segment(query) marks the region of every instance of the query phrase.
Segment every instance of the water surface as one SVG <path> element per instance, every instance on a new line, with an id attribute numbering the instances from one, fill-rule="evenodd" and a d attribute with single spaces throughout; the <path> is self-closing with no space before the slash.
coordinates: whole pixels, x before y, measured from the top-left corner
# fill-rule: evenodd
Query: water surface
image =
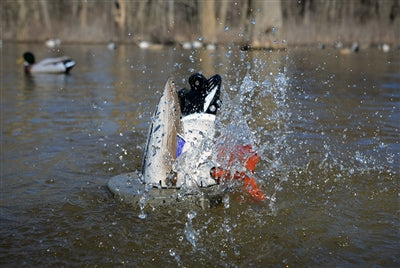
<path id="1" fill-rule="evenodd" d="M 319 50 L 311 48 L 292 48 L 286 51 L 241 51 L 235 47 L 219 48 L 215 51 L 189 51 L 171 47 L 153 51 L 141 50 L 133 46 L 122 46 L 111 52 L 102 45 L 73 45 L 49 50 L 38 44 L 4 44 L 1 49 L 1 134 L 0 263 L 5 266 L 80 266 L 84 265 L 169 266 L 374 266 L 395 267 L 400 265 L 399 181 L 400 151 L 400 56 L 397 50 L 386 54 L 373 50 L 364 50 L 356 54 L 341 56 L 334 50 Z M 223 106 L 217 128 L 222 137 L 228 136 L 240 143 L 251 143 L 262 158 L 256 170 L 259 184 L 270 200 L 266 202 L 254 202 L 239 186 L 226 198 L 221 206 L 207 210 L 184 209 L 148 210 L 145 219 L 139 219 L 140 209 L 123 204 L 113 198 L 105 186 L 109 177 L 126 172 L 140 171 L 143 151 L 150 119 L 168 76 L 174 76 L 178 87 L 185 87 L 188 75 L 201 70 L 207 77 L 218 72 L 223 78 Z M 26 76 L 16 61 L 25 50 L 32 50 L 38 59 L 50 56 L 69 55 L 78 63 L 69 75 L 48 75 Z"/>

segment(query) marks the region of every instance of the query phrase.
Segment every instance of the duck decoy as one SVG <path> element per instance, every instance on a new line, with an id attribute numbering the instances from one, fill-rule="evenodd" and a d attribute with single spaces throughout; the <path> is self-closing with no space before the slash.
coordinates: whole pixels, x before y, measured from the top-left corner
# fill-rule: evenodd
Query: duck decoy
<path id="1" fill-rule="evenodd" d="M 46 39 L 45 45 L 46 47 L 51 48 L 59 47 L 61 43 L 61 40 L 59 39 L 48 39 L 47 41 Z"/>
<path id="2" fill-rule="evenodd" d="M 40 61 L 36 63 L 34 54 L 30 52 L 25 52 L 19 62 L 24 62 L 24 67 L 25 73 L 29 74 L 38 73 L 68 73 L 76 64 L 76 62 L 67 57 L 47 58 Z"/>
<path id="3" fill-rule="evenodd" d="M 222 203 L 226 194 L 230 192 L 233 185 L 242 184 L 245 191 L 257 202 L 263 202 L 268 199 L 258 187 L 254 173 L 255 169 L 260 157 L 248 142 L 241 144 L 222 137 L 217 137 L 217 120 L 222 102 L 220 98 L 222 82 L 221 76 L 217 74 L 208 79 L 200 73 L 193 73 L 188 80 L 190 87 L 177 90 L 173 78 L 169 78 L 166 83 L 150 125 L 144 152 L 141 172 L 133 172 L 113 176 L 107 183 L 109 190 L 121 201 L 140 206 L 141 210 L 139 218 L 143 219 L 147 217 L 144 211 L 147 202 L 151 208 L 162 207 L 166 208 L 179 206 L 209 208 Z"/>

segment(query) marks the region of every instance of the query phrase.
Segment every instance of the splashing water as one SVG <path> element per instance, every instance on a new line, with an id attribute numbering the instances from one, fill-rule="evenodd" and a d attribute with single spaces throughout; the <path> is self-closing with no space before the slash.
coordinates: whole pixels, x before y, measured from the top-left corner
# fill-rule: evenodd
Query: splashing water
<path id="1" fill-rule="evenodd" d="M 193 52 L 167 48 L 160 51 L 142 51 L 126 45 L 109 57 L 97 46 L 68 46 L 67 50 L 83 60 L 89 50 L 96 52 L 89 65 L 80 72 L 56 81 L 48 76 L 22 79 L 22 74 L 15 66 L 14 56 L 27 46 L 10 44 L 13 48 L 3 55 L 8 67 L 5 71 L 2 117 L 5 123 L 2 132 L 2 179 L 7 190 L 2 192 L 2 244 L 5 253 L 0 262 L 18 266 L 73 266 L 84 261 L 88 266 L 106 262 L 108 266 L 211 266 L 226 267 L 379 266 L 400 267 L 399 238 L 399 138 L 400 102 L 399 53 L 381 53 L 370 48 L 342 58 L 334 49 L 290 48 L 279 54 L 275 51 L 242 51 L 220 47 L 213 51 L 200 50 Z M 217 72 L 223 79 L 222 108 L 217 126 L 217 139 L 233 143 L 250 142 L 261 158 L 255 170 L 257 184 L 270 200 L 263 202 L 254 202 L 239 182 L 227 181 L 227 192 L 220 205 L 206 210 L 195 209 L 196 215 L 191 221 L 187 216 L 191 208 L 173 206 L 153 210 L 146 198 L 134 208 L 119 204 L 103 186 L 109 177 L 141 168 L 141 159 L 149 121 L 167 76 L 174 75 L 181 89 L 192 70 L 208 76 Z M 223 165 L 224 158 L 213 157 L 206 160 Z M 194 238 L 195 247 L 186 238 L 185 227 L 189 238 Z M 203 147 L 213 148 L 212 142 L 206 142 Z M 137 218 L 142 212 L 146 220 Z M 194 64 L 188 56 L 193 54 Z"/>
<path id="2" fill-rule="evenodd" d="M 147 214 L 145 212 L 145 208 L 146 204 L 149 199 L 149 192 L 150 190 L 153 186 L 150 184 L 146 184 L 143 192 L 140 197 L 139 201 L 140 213 L 138 216 L 140 219 L 144 219 L 147 218 Z"/>
<path id="3" fill-rule="evenodd" d="M 268 63 L 255 59 L 254 62 L 255 68 L 246 67 L 248 70 L 242 81 L 232 85 L 227 86 L 223 96 L 223 105 L 217 123 L 218 136 L 215 151 L 219 151 L 218 147 L 224 147 L 229 152 L 234 151 L 237 146 L 244 145 L 250 145 L 257 154 L 261 156 L 263 171 L 256 176 L 258 182 L 262 185 L 266 184 L 270 174 L 275 170 L 281 170 L 284 159 L 282 152 L 288 148 L 286 136 L 288 132 L 288 127 L 287 123 L 290 119 L 291 114 L 287 106 L 287 96 L 286 91 L 288 87 L 288 79 L 285 74 L 281 72 L 274 76 L 271 72 L 264 77 L 257 70 L 264 69 Z M 214 155 L 214 161 L 221 166 L 230 166 L 231 171 L 245 171 L 242 163 L 239 162 L 229 165 L 230 158 L 228 153 L 223 157 Z M 274 195 L 281 181 L 287 181 L 287 174 L 281 173 L 279 180 L 273 188 L 269 197 L 269 201 L 275 201 Z"/>
<path id="4" fill-rule="evenodd" d="M 174 258 L 174 259 L 180 267 L 181 265 L 182 267 L 181 260 L 179 254 L 177 254 L 176 250 L 173 248 L 172 247 L 169 251 L 170 256 Z"/>
<path id="5" fill-rule="evenodd" d="M 187 213 L 187 220 L 184 231 L 185 236 L 187 240 L 193 247 L 194 248 L 196 248 L 196 242 L 198 239 L 199 234 L 197 230 L 193 228 L 192 220 L 196 217 L 197 213 L 196 212 L 192 210 Z"/>
<path id="6" fill-rule="evenodd" d="M 281 150 L 287 147 L 286 143 L 287 121 L 290 115 L 286 106 L 286 91 L 288 84 L 288 80 L 284 73 L 279 73 L 275 76 L 270 72 L 264 77 L 255 70 L 264 69 L 267 62 L 255 59 L 253 63 L 257 67 L 253 68 L 247 63 L 247 72 L 242 81 L 237 80 L 234 84 L 224 84 L 222 90 L 222 107 L 217 117 L 215 127 L 217 133 L 215 137 L 205 137 L 198 148 L 188 153 L 183 153 L 173 164 L 174 171 L 183 174 L 185 179 L 178 193 L 179 199 L 184 199 L 186 195 L 195 194 L 202 195 L 202 189 L 196 186 L 196 178 L 199 174 L 198 170 L 203 166 L 211 166 L 227 168 L 234 175 L 236 171 L 244 172 L 250 176 L 255 177 L 258 184 L 265 185 L 269 172 L 259 175 L 248 173 L 242 161 L 235 161 L 231 163 L 231 154 L 240 146 L 251 146 L 255 152 L 261 156 L 263 161 L 268 163 L 268 170 L 277 170 L 281 168 L 283 160 Z M 271 190 L 268 198 L 271 202 L 275 202 L 275 193 L 279 189 L 278 184 L 287 179 L 285 175 L 280 177 Z M 241 183 L 234 180 L 224 183 L 226 187 L 219 188 L 223 191 L 240 188 Z M 148 197 L 146 189 L 140 199 L 141 217 L 145 217 L 144 210 Z M 199 159 L 203 152 L 210 152 L 208 159 Z M 229 208 L 229 203 L 224 203 L 225 208 Z"/>
<path id="7" fill-rule="evenodd" d="M 199 150 L 212 151 L 211 156 L 207 160 L 187 159 L 191 164 L 188 170 L 181 169 L 189 182 L 195 174 L 194 170 L 206 160 L 216 166 L 228 167 L 232 171 L 247 171 L 243 169 L 243 163 L 238 162 L 230 163 L 229 153 L 221 156 L 218 152 L 222 146 L 228 152 L 233 152 L 238 145 L 249 145 L 261 158 L 254 174 L 250 174 L 268 198 L 267 202 L 254 202 L 244 188 L 240 181 L 233 180 L 224 182 L 221 188 L 224 194 L 221 205 L 208 211 L 180 211 L 185 218 L 183 228 L 177 230 L 176 235 L 182 237 L 169 254 L 180 265 L 188 245 L 197 255 L 199 260 L 209 260 L 211 256 L 218 256 L 220 266 L 241 263 L 240 259 L 244 254 L 251 255 L 248 251 L 243 250 L 244 245 L 256 246 L 261 242 L 267 249 L 270 239 L 274 244 L 279 244 L 271 229 L 279 233 L 276 223 L 279 217 L 300 213 L 313 202 L 312 198 L 318 197 L 325 210 L 320 214 L 329 218 L 341 216 L 340 198 L 357 198 L 363 186 L 375 179 L 379 182 L 368 198 L 374 199 L 381 192 L 390 192 L 396 172 L 394 168 L 397 157 L 386 144 L 377 137 L 372 139 L 376 143 L 364 145 L 355 139 L 366 138 L 359 125 L 360 138 L 346 127 L 339 136 L 334 130 L 333 120 L 324 118 L 324 111 L 319 110 L 325 101 L 323 97 L 301 90 L 295 74 L 285 66 L 289 60 L 288 56 L 268 61 L 261 57 L 256 57 L 252 61 L 241 54 L 241 64 L 235 66 L 223 77 L 222 106 L 217 117 L 215 138 L 205 138 Z M 181 197 L 188 193 L 201 195 L 203 189 L 183 186 L 179 193 Z M 295 230 L 283 231 L 280 236 L 286 237 L 286 233 L 295 232 L 308 233 L 311 228 L 297 223 Z M 313 226 L 327 224 L 318 218 L 307 222 Z M 295 210 L 285 199 L 297 201 Z M 232 51 L 228 51 L 225 56 L 230 59 L 236 56 Z M 174 163 L 177 171 L 180 167 L 178 163 Z M 246 235 L 243 230 L 249 231 L 250 235 Z M 323 96 L 327 98 L 334 93 Z M 313 86 L 307 83 L 306 88 Z M 318 104 L 314 106 L 308 102 Z"/>

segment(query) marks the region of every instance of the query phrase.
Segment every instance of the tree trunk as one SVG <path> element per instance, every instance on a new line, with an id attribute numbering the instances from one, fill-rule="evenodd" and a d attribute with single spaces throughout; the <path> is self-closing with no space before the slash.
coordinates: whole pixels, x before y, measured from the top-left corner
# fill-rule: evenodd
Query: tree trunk
<path id="1" fill-rule="evenodd" d="M 44 20 L 46 30 L 53 34 L 53 33 L 50 20 L 48 5 L 48 1 L 44 0 L 41 0 L 40 3 Z"/>
<path id="2" fill-rule="evenodd" d="M 125 34 L 126 20 L 126 8 L 127 10 L 126 4 L 126 0 L 117 0 L 115 3 L 115 7 L 116 11 L 114 17 L 115 21 L 117 25 L 118 31 L 118 35 L 120 38 Z"/>
<path id="3" fill-rule="evenodd" d="M 173 31 L 175 26 L 174 11 L 174 0 L 169 0 L 168 3 L 168 30 L 172 32 Z"/>
<path id="4" fill-rule="evenodd" d="M 251 24 L 253 24 L 253 29 L 251 38 L 252 42 L 251 46 L 255 48 L 274 47 L 278 47 L 282 45 L 281 34 L 283 24 L 282 21 L 282 16 L 281 1 L 277 0 L 275 1 L 257 1 L 253 2 L 253 6 L 252 10 L 255 21 Z"/>
<path id="5" fill-rule="evenodd" d="M 82 28 L 86 28 L 87 26 L 87 10 L 88 2 L 84 1 L 83 3 L 82 1 L 82 7 L 80 17 L 80 23 Z"/>
<path id="6" fill-rule="evenodd" d="M 223 32 L 225 28 L 226 20 L 228 5 L 229 1 L 227 0 L 225 0 L 220 2 L 219 12 L 218 19 L 218 28 L 217 26 L 218 32 Z"/>
<path id="7" fill-rule="evenodd" d="M 215 8 L 215 4 L 214 0 L 208 0 L 206 1 L 200 1 L 200 15 L 201 29 L 201 33 L 205 43 L 214 43 L 217 41 L 216 38 L 216 25 Z"/>
<path id="8" fill-rule="evenodd" d="M 137 24 L 137 28 L 136 28 L 139 33 L 142 33 L 145 23 L 145 19 L 147 14 L 146 7 L 148 1 L 146 0 L 142 0 L 144 1 L 139 1 L 139 5 L 136 14 L 136 19 L 133 21 Z"/>

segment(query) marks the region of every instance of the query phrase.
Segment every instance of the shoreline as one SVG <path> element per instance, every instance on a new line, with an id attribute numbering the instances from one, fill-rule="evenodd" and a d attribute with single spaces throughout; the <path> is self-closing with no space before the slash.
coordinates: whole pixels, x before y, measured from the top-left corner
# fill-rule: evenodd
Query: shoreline
<path id="1" fill-rule="evenodd" d="M 376 49 L 381 50 L 383 46 L 389 46 L 393 50 L 400 50 L 400 44 L 387 42 L 378 43 L 374 42 L 365 43 L 349 42 L 332 42 L 334 43 L 313 42 L 305 43 L 301 42 L 297 43 L 269 45 L 264 46 L 260 45 L 253 46 L 249 44 L 244 44 L 239 42 L 223 43 L 213 43 L 213 49 L 220 47 L 231 47 L 232 45 L 243 51 L 282 50 L 297 48 L 333 49 L 338 50 L 348 48 L 357 43 L 360 50 L 369 49 Z M 52 47 L 46 47 L 50 49 L 53 48 L 53 49 L 61 47 L 64 45 L 106 45 L 113 43 L 117 47 L 121 45 L 132 45 L 137 46 L 143 49 L 160 49 L 166 47 L 181 47 L 186 50 L 183 46 L 185 42 L 152 43 L 148 41 L 142 41 L 148 43 L 149 47 L 144 48 L 140 46 L 141 41 L 137 42 L 138 41 L 62 41 L 62 44 Z M 5 40 L 1 40 L 2 45 L 9 43 L 12 44 L 41 44 L 45 45 L 46 40 Z M 198 42 L 201 46 L 189 48 L 192 49 L 208 49 L 207 45 L 210 44 Z"/>

